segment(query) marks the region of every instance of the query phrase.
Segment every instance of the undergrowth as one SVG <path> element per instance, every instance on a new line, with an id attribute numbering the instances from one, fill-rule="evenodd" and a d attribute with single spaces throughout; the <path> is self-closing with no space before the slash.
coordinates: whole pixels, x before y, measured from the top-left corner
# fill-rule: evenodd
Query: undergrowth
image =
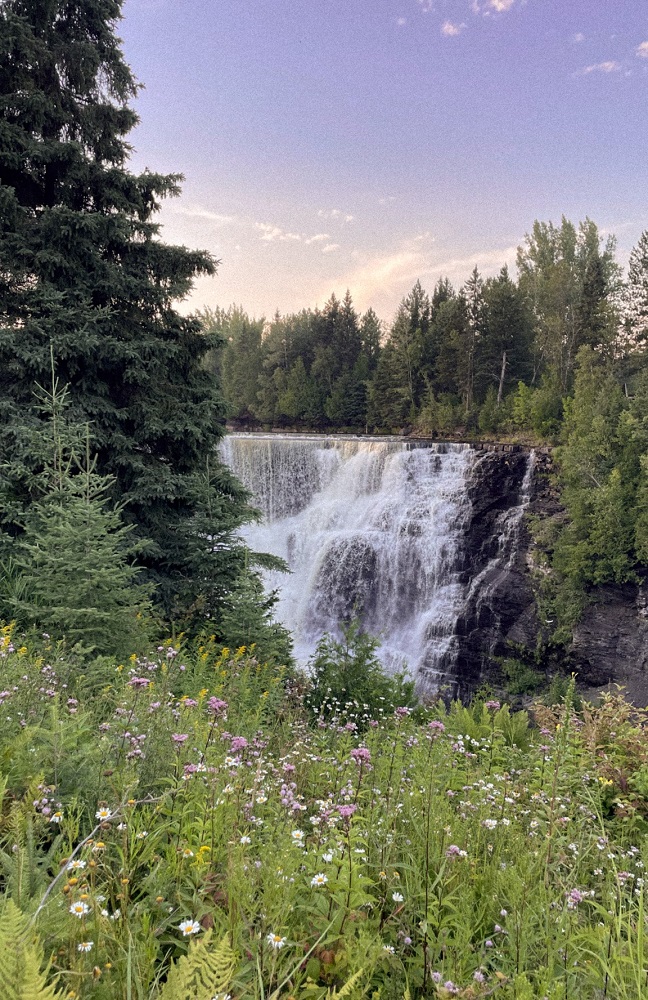
<path id="1" fill-rule="evenodd" d="M 83 1000 L 185 1000 L 362 997 L 398 1000 L 428 997 L 637 1000 L 648 995 L 644 867 L 648 859 L 648 748 L 644 716 L 616 696 L 575 711 L 571 689 L 562 705 L 517 714 L 496 702 L 369 709 L 330 698 L 317 716 L 304 679 L 254 659 L 254 649 L 222 650 L 209 638 L 199 645 L 165 642 L 148 656 L 116 664 L 105 657 L 84 668 L 59 645 L 20 638 L 8 627 L 0 634 L 0 764 L 3 792 L 0 825 L 0 995 L 22 1000 L 63 996 Z"/>

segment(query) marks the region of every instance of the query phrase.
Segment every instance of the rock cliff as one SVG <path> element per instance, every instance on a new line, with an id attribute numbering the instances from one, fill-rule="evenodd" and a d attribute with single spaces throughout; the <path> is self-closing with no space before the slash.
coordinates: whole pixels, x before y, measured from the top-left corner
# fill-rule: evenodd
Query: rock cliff
<path id="1" fill-rule="evenodd" d="M 551 479 L 552 463 L 549 451 L 537 453 L 527 506 L 508 540 L 509 553 L 497 552 L 502 513 L 518 505 L 527 458 L 522 450 L 509 453 L 487 450 L 475 467 L 470 488 L 472 515 L 464 549 L 465 575 L 477 573 L 482 585 L 473 587 L 458 625 L 459 649 L 456 665 L 458 694 L 466 698 L 484 679 L 498 681 L 497 658 L 535 649 L 539 639 L 549 636 L 551 623 L 539 622 L 534 597 L 534 546 L 526 515 L 544 519 L 561 516 L 560 497 Z M 648 705 L 648 585 L 599 587 L 574 630 L 573 639 L 560 656 L 563 670 L 576 672 L 580 686 L 589 697 L 611 685 L 622 684 L 629 698 L 637 704 Z"/>

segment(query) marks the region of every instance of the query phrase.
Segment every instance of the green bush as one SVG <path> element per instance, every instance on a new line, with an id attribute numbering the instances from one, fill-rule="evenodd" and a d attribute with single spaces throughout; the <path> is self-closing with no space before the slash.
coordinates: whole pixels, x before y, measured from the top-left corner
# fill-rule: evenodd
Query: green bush
<path id="1" fill-rule="evenodd" d="M 415 704 L 413 683 L 402 674 L 387 676 L 376 654 L 379 647 L 379 641 L 365 633 L 357 621 L 345 627 L 340 641 L 327 634 L 321 639 L 309 666 L 311 686 L 306 699 L 312 716 L 326 718 L 335 717 L 353 721 L 364 728 L 369 721 L 392 713 L 398 707 L 409 707 Z"/>

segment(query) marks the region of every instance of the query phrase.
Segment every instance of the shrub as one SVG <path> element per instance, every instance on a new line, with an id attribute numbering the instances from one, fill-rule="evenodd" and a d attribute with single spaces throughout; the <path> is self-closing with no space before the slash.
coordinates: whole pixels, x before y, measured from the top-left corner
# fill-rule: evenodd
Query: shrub
<path id="1" fill-rule="evenodd" d="M 387 676 L 376 654 L 379 647 L 379 641 L 365 633 L 355 620 L 345 627 L 340 641 L 327 634 L 321 639 L 309 666 L 311 685 L 307 700 L 312 717 L 336 717 L 352 720 L 364 728 L 368 721 L 392 713 L 398 706 L 411 706 L 415 704 L 413 683 L 402 674 Z"/>

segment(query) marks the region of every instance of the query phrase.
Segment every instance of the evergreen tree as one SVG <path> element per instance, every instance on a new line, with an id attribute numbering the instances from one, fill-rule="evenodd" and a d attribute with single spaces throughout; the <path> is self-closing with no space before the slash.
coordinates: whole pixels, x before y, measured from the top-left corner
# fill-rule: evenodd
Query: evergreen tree
<path id="1" fill-rule="evenodd" d="M 262 662 L 271 662 L 284 665 L 292 663 L 292 638 L 288 630 L 273 620 L 273 610 L 277 600 L 275 592 L 266 596 L 258 573 L 245 568 L 231 589 L 225 600 L 221 618 L 219 636 L 221 643 L 233 649 L 255 645 L 255 656 Z"/>
<path id="2" fill-rule="evenodd" d="M 468 416 L 473 408 L 475 373 L 475 361 L 477 352 L 484 334 L 484 306 L 483 281 L 476 266 L 463 287 L 463 295 L 466 301 L 467 323 L 465 329 L 465 337 L 462 345 L 460 375 L 465 403 L 465 411 Z"/>
<path id="3" fill-rule="evenodd" d="M 399 402 L 392 415 L 392 423 L 410 422 L 414 420 L 424 387 L 422 375 L 422 362 L 425 342 L 429 332 L 430 320 L 430 301 L 418 280 L 412 290 L 401 302 L 388 338 L 389 357 L 384 360 L 391 370 L 395 395 Z"/>
<path id="4" fill-rule="evenodd" d="M 222 435 L 223 402 L 203 361 L 214 340 L 202 333 L 199 321 L 176 312 L 174 302 L 186 296 L 196 275 L 215 273 L 215 262 L 208 254 L 162 244 L 154 218 L 162 198 L 178 194 L 179 175 L 133 174 L 127 168 L 129 148 L 126 137 L 138 120 L 129 103 L 138 88 L 121 52 L 114 28 L 121 15 L 121 0 L 6 0 L 0 10 L 0 453 L 25 460 L 25 469 L 13 482 L 11 504 L 2 511 L 12 531 L 20 530 L 12 512 L 33 495 L 26 445 L 27 429 L 39 420 L 32 398 L 33 383 L 46 381 L 52 347 L 61 381 L 69 386 L 73 418 L 90 423 L 100 474 L 114 477 L 113 496 L 129 500 L 123 515 L 134 525 L 133 541 L 149 540 L 141 556 L 166 611 L 177 605 L 179 591 L 189 581 L 197 594 L 204 584 L 194 554 L 210 549 L 209 532 L 189 542 L 186 527 L 199 513 L 194 479 Z M 238 564 L 242 555 L 233 534 L 245 518 L 245 493 L 225 471 L 219 478 L 219 507 L 224 519 L 213 527 L 217 534 L 226 524 L 230 542 L 220 550 L 221 564 Z"/>
<path id="5" fill-rule="evenodd" d="M 23 534 L 9 547 L 10 556 L 4 566 L 4 598 L 0 616 L 17 619 L 24 627 L 35 626 L 55 636 L 81 643 L 87 652 L 112 653 L 121 656 L 140 650 L 147 642 L 151 589 L 139 581 L 140 572 L 132 565 L 131 527 L 123 524 L 119 508 L 111 504 L 108 495 L 111 480 L 95 472 L 95 461 L 91 458 L 89 432 L 69 424 L 65 415 L 66 395 L 54 380 L 50 392 L 41 391 L 41 409 L 49 416 L 48 422 L 34 435 L 32 445 L 44 464 L 37 481 L 37 496 L 26 512 Z"/>
<path id="6" fill-rule="evenodd" d="M 648 229 L 642 233 L 637 244 L 631 252 L 629 262 L 624 311 L 628 329 L 630 347 L 645 346 L 648 341 Z"/>
<path id="7" fill-rule="evenodd" d="M 523 296 L 511 278 L 505 265 L 497 277 L 489 279 L 484 283 L 483 332 L 477 349 L 476 368 L 476 381 L 479 398 L 483 400 L 490 389 L 494 388 L 497 408 L 500 407 L 509 386 L 530 377 L 530 353 L 532 334 L 531 318 Z"/>
<path id="8" fill-rule="evenodd" d="M 468 395 L 468 386 L 471 370 L 467 352 L 467 343 L 473 337 L 470 329 L 467 303 L 463 294 L 458 294 L 441 302 L 434 314 L 433 323 L 433 336 L 438 346 L 433 381 L 435 392 L 462 398 L 465 412 Z"/>
<path id="9" fill-rule="evenodd" d="M 377 362 L 381 347 L 382 337 L 382 324 L 374 310 L 371 308 L 363 315 L 360 326 L 361 346 L 363 356 L 367 358 L 369 370 L 373 370 Z"/>
<path id="10" fill-rule="evenodd" d="M 216 371 L 220 375 L 223 393 L 229 415 L 242 420 L 249 420 L 255 416 L 259 379 L 262 369 L 262 339 L 264 320 L 251 320 L 241 307 L 232 306 L 226 311 L 219 309 L 214 311 L 207 309 L 201 315 L 205 331 L 222 339 L 222 348 L 217 353 Z"/>

